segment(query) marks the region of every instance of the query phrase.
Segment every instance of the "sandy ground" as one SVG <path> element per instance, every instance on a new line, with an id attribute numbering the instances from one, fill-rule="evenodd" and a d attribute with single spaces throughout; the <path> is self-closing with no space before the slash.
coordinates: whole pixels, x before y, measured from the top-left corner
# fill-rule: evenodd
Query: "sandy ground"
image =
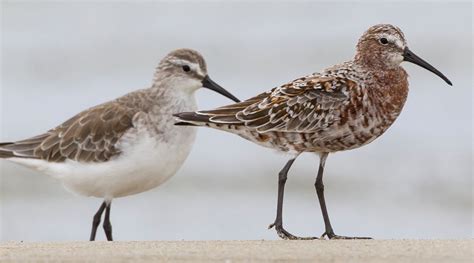
<path id="1" fill-rule="evenodd" d="M 159 261 L 182 262 L 186 261 L 193 262 L 270 262 L 274 261 L 283 262 L 289 261 L 308 262 L 448 262 L 472 262 L 474 244 L 473 240 L 380 240 L 358 241 L 337 241 L 320 240 L 316 241 L 177 241 L 111 242 L 100 241 L 96 242 L 68 242 L 46 243 L 7 242 L 0 244 L 0 262 L 66 262 L 155 262 Z"/>

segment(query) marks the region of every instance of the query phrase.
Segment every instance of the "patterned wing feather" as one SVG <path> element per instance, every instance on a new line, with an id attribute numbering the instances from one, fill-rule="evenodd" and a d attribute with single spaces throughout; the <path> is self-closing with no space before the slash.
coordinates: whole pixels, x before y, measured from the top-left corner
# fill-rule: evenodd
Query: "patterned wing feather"
<path id="1" fill-rule="evenodd" d="M 237 103 L 221 107 L 214 110 L 204 111 L 199 111 L 198 114 L 203 115 L 209 116 L 209 121 L 214 123 L 237 124 L 242 124 L 241 120 L 237 119 L 236 113 L 241 111 L 254 104 L 260 102 L 270 94 L 276 88 L 269 92 L 263 93 L 259 95 L 242 102 Z"/>
<path id="2" fill-rule="evenodd" d="M 104 162 L 121 153 L 116 147 L 116 143 L 127 130 L 133 127 L 132 120 L 137 111 L 122 105 L 115 101 L 94 107 L 79 114 L 73 117 L 57 127 L 41 135 L 28 139 L 12 143 L 4 144 L 0 145 L 0 151 L 8 154 L 3 157 L 15 157 L 41 159 L 53 162 L 62 162 L 68 159 L 81 162 Z"/>
<path id="3" fill-rule="evenodd" d="M 336 120 L 334 116 L 340 116 L 336 113 L 341 110 L 342 106 L 349 103 L 349 91 L 356 86 L 355 82 L 341 77 L 322 77 L 318 75 L 313 75 L 298 79 L 243 102 L 208 111 L 200 111 L 199 114 L 208 115 L 210 122 L 215 123 L 242 125 L 255 129 L 259 132 L 277 131 L 282 132 L 312 132 L 320 128 L 326 127 Z"/>

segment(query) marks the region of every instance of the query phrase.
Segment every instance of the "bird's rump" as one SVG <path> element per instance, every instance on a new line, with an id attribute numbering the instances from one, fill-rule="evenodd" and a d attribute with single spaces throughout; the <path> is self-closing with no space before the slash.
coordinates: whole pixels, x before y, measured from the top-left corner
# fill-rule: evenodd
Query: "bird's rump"
<path id="1" fill-rule="evenodd" d="M 80 162 L 104 162 L 121 153 L 116 147 L 116 143 L 129 128 L 133 127 L 132 118 L 136 114 L 136 110 L 126 107 L 115 101 L 111 101 L 89 109 L 76 115 L 57 127 L 43 134 L 27 139 L 15 142 L 0 144 L 0 158 L 7 158 L 13 157 L 39 159 L 51 162 L 63 162 L 68 159 Z"/>

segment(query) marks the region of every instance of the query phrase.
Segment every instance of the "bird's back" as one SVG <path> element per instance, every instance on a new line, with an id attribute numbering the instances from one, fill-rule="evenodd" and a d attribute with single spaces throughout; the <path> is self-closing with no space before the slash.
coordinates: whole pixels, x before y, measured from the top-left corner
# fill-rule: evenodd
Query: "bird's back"
<path id="1" fill-rule="evenodd" d="M 26 139 L 14 142 L 0 144 L 0 157 L 5 158 L 9 158 L 14 157 L 19 158 L 44 160 L 50 162 L 62 162 L 69 160 L 84 162 L 104 162 L 121 153 L 115 146 L 117 142 L 126 131 L 133 127 L 132 121 L 135 114 L 141 111 L 141 107 L 122 103 L 119 98 L 90 108 L 81 112 L 54 128 L 42 134 Z M 136 92 L 128 94 L 122 97 L 138 96 Z"/>

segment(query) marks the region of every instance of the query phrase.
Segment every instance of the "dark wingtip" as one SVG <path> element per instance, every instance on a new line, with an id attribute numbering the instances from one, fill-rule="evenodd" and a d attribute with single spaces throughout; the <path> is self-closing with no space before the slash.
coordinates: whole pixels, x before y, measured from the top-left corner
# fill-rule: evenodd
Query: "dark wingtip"
<path id="1" fill-rule="evenodd" d="M 181 113 L 177 113 L 172 115 L 177 118 L 178 118 L 178 121 L 182 121 L 187 122 L 185 121 L 198 122 L 207 122 L 209 121 L 209 117 L 208 116 L 199 114 L 195 112 L 183 112 Z"/>
<path id="2" fill-rule="evenodd" d="M 182 120 L 187 121 L 192 120 L 192 117 L 196 114 L 193 112 L 179 112 L 181 113 L 176 113 L 172 115 L 178 119 L 178 120 Z"/>
<path id="3" fill-rule="evenodd" d="M 14 155 L 12 151 L 6 150 L 2 150 L 1 147 L 4 146 L 10 145 L 14 143 L 8 142 L 6 143 L 0 143 L 0 158 L 9 158 L 14 157 Z"/>
<path id="4" fill-rule="evenodd" d="M 197 126 L 199 125 L 191 124 L 193 123 L 183 122 L 177 122 L 173 124 L 176 126 Z"/>

